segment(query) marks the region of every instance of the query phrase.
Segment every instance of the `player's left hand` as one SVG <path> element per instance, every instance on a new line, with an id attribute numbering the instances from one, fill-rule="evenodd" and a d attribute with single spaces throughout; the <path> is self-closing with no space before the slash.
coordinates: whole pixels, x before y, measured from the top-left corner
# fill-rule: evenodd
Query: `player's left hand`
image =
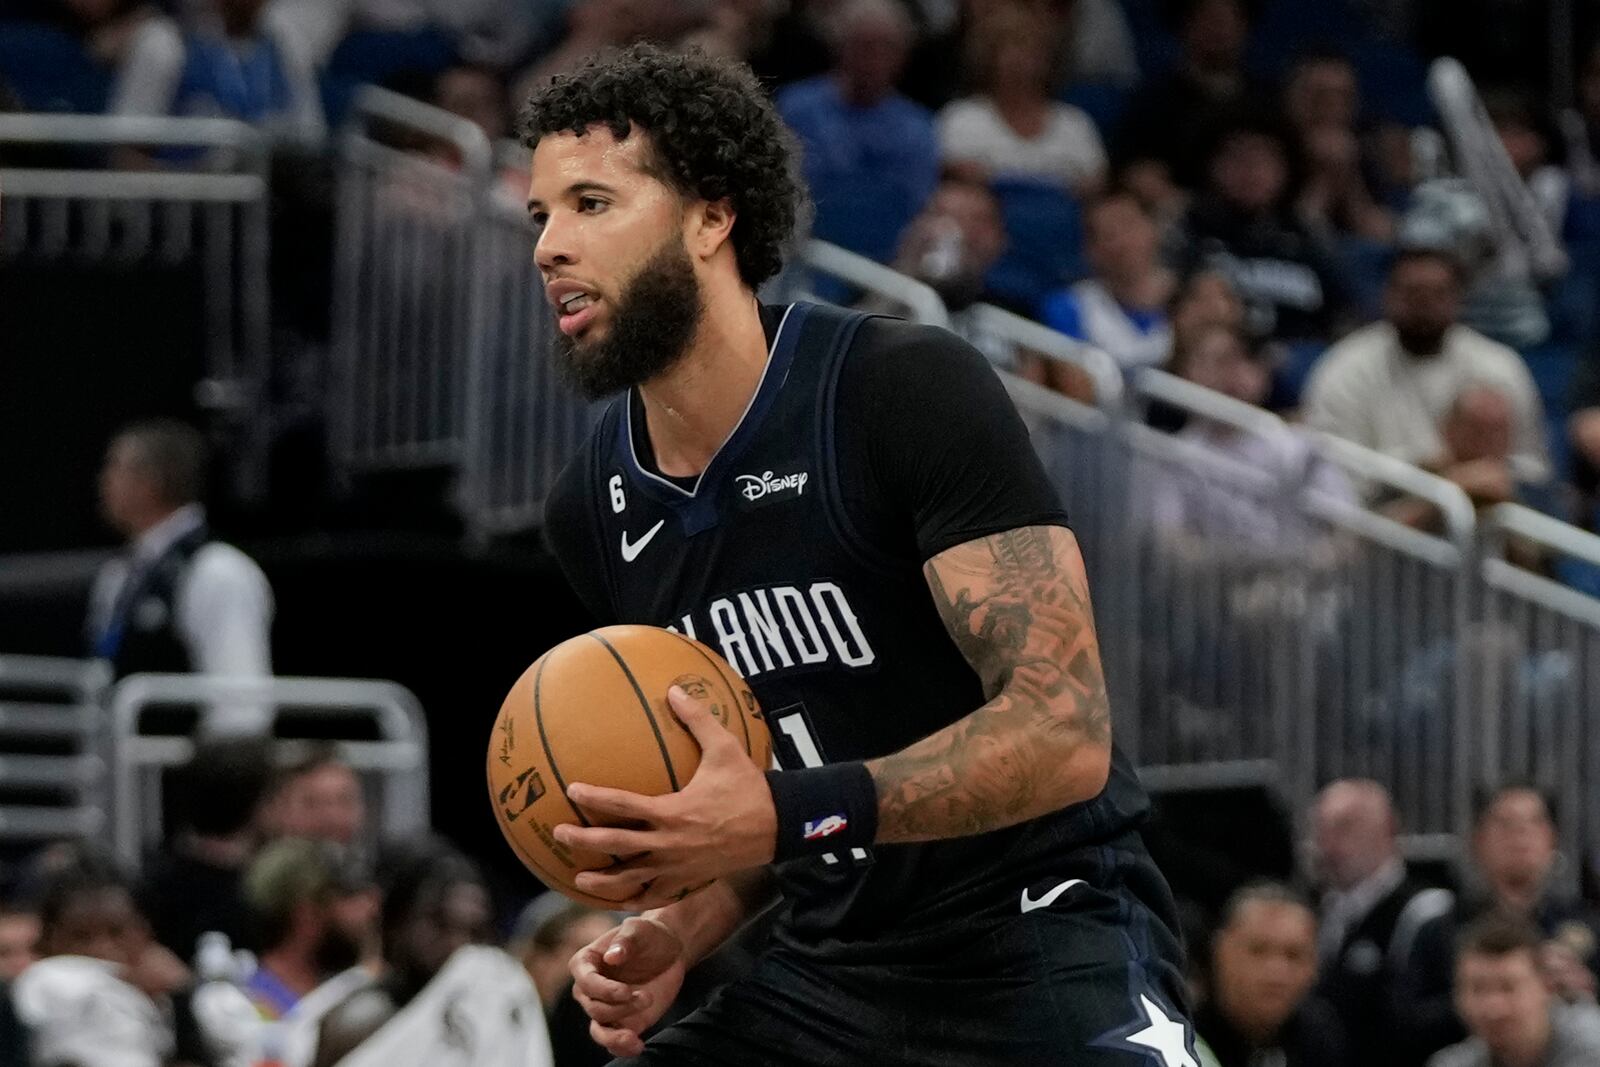
<path id="1" fill-rule="evenodd" d="M 673 712 L 695 738 L 702 751 L 700 764 L 690 781 L 680 791 L 653 797 L 589 784 L 571 783 L 567 796 L 585 811 L 628 822 L 629 827 L 585 827 L 566 823 L 555 828 L 554 835 L 563 845 L 629 858 L 604 870 L 579 873 L 575 883 L 581 891 L 616 901 L 623 910 L 642 911 L 672 903 L 722 877 L 773 861 L 778 821 L 764 773 L 751 759 L 740 742 L 715 717 L 708 702 L 697 701 L 676 685 L 667 694 Z"/>

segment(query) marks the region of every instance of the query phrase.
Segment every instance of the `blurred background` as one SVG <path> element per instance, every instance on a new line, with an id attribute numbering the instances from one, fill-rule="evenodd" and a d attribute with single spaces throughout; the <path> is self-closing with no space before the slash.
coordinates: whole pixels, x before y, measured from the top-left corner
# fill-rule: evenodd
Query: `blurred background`
<path id="1" fill-rule="evenodd" d="M 316 956 L 351 930 L 371 973 L 438 973 L 382 935 L 394 922 L 473 898 L 451 936 L 510 946 L 550 1006 L 556 1063 L 593 1062 L 560 991 L 563 962 L 596 918 L 539 895 L 496 832 L 482 793 L 481 757 L 499 700 L 528 662 L 589 622 L 540 544 L 543 497 L 595 414 L 559 382 L 524 209 L 527 161 L 514 118 L 529 90 L 606 48 L 643 39 L 747 60 L 793 132 L 813 211 L 788 269 L 764 296 L 850 303 L 956 329 L 992 360 L 1024 415 L 1085 547 L 1119 734 L 1157 800 L 1150 840 L 1185 907 L 1203 1034 L 1217 1063 L 1420 1063 L 1477 1025 L 1452 992 L 1457 928 L 1487 913 L 1531 923 L 1542 989 L 1562 1003 L 1592 1003 L 1600 954 L 1600 536 L 1600 6 L 1574 0 L 0 0 L 0 958 L 14 977 L 36 956 L 101 956 L 164 1012 L 148 1062 L 311 1063 L 315 1050 L 237 1036 L 197 990 L 239 988 L 271 1022 L 335 972 Z M 46 1003 L 21 983 L 0 1025 L 36 1034 L 34 1062 L 75 1062 Z M 89 899 L 134 930 L 122 949 L 71 950 L 60 908 Z"/>

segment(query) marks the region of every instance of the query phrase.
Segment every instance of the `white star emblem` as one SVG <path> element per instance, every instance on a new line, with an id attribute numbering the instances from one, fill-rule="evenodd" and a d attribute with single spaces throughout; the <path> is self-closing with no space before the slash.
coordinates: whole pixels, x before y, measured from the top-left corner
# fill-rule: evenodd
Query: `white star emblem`
<path id="1" fill-rule="evenodd" d="M 1163 1067 L 1200 1067 L 1197 1061 L 1189 1051 L 1185 1024 L 1168 1016 L 1161 1006 L 1142 993 L 1139 999 L 1148 1024 L 1142 1029 L 1132 1033 L 1124 1039 L 1129 1044 L 1147 1049 L 1160 1060 Z"/>

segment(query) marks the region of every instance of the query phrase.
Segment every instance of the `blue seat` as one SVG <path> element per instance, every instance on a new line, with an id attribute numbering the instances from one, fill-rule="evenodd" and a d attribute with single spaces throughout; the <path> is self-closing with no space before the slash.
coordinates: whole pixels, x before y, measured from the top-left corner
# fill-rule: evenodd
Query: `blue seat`
<path id="1" fill-rule="evenodd" d="M 457 61 L 456 47 L 444 33 L 431 27 L 408 32 L 363 30 L 351 33 L 342 40 L 329 58 L 321 85 L 325 113 L 331 126 L 341 121 L 360 87 L 366 84 L 388 85 L 403 77 L 430 79 Z"/>
<path id="2" fill-rule="evenodd" d="M 901 233 L 923 205 L 911 202 L 903 184 L 870 175 L 848 174 L 814 178 L 809 187 L 816 213 L 812 228 L 813 236 L 882 262 L 891 262 L 896 252 Z"/>
<path id="3" fill-rule="evenodd" d="M 1126 110 L 1131 97 L 1130 92 L 1126 87 L 1107 83 L 1076 83 L 1065 88 L 1060 95 L 1061 100 L 1082 110 L 1089 116 L 1103 136 L 1116 128 Z"/>
<path id="4" fill-rule="evenodd" d="M 1355 298 L 1365 318 L 1376 319 L 1379 315 L 1382 294 L 1394 255 L 1393 245 L 1354 236 L 1346 236 L 1339 240 L 1336 250 Z"/>
<path id="5" fill-rule="evenodd" d="M 40 112 L 103 113 L 108 103 L 111 81 L 109 72 L 93 61 L 76 38 L 54 27 L 23 20 L 2 20 L 0 24 L 0 76 L 25 110 Z"/>
<path id="6" fill-rule="evenodd" d="M 1021 179 L 1000 179 L 992 187 L 1000 204 L 1008 237 L 1008 249 L 986 278 L 987 289 L 1017 306 L 1035 308 L 1047 293 L 1082 276 L 1085 270 L 1082 255 L 1082 222 L 1079 204 L 1057 185 Z"/>

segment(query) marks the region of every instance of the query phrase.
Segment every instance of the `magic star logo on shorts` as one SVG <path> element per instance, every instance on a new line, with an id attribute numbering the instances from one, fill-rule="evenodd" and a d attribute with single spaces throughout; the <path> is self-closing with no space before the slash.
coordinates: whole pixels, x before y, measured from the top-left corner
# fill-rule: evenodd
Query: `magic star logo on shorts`
<path id="1" fill-rule="evenodd" d="M 808 841 L 817 840 L 833 835 L 846 829 L 848 825 L 848 821 L 844 814 L 833 814 L 820 819 L 806 821 L 803 826 L 802 839 Z"/>

